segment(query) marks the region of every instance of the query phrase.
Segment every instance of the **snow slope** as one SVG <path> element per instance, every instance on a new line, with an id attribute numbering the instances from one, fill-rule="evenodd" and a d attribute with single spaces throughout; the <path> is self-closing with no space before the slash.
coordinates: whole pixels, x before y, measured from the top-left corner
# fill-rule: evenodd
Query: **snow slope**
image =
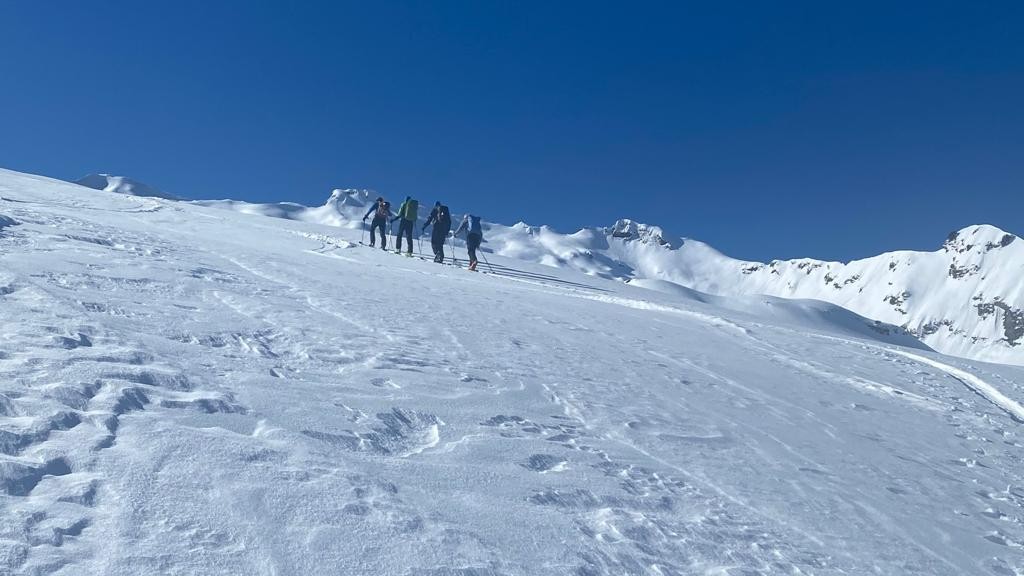
<path id="1" fill-rule="evenodd" d="M 500 575 L 1024 575 L 1024 442 L 1021 438 L 1024 369 L 943 357 L 904 335 L 829 305 L 769 298 L 711 296 L 662 282 L 643 287 L 493 256 L 494 274 L 480 274 L 358 246 L 359 231 L 289 220 L 259 218 L 192 204 L 98 192 L 48 179 L 0 171 L 0 394 L 0 573 L 77 575 L 202 574 L 463 576 Z"/>
<path id="2" fill-rule="evenodd" d="M 621 219 L 613 227 L 584 229 L 568 236 L 545 226 L 487 224 L 485 228 L 485 251 L 519 260 L 580 271 L 596 276 L 622 280 L 663 280 L 705 292 L 729 296 L 764 294 L 787 298 L 819 300 L 834 303 L 866 317 L 905 328 L 938 351 L 962 357 L 1024 366 L 1024 240 L 990 225 L 971 226 L 952 234 L 936 252 L 898 251 L 847 263 L 803 259 L 765 263 L 741 261 L 724 255 L 704 243 L 689 239 L 671 239 L 661 228 Z M 306 221 L 355 228 L 364 212 L 362 203 L 337 205 L 334 194 L 323 208 L 307 208 L 289 204 L 254 205 L 236 202 L 204 203 L 248 213 L 289 217 Z"/>

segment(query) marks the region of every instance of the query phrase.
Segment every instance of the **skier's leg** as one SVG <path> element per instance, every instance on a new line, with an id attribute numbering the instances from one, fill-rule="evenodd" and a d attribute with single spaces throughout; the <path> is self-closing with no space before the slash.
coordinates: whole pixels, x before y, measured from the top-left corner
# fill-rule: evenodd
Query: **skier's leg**
<path id="1" fill-rule="evenodd" d="M 405 227 L 405 233 L 406 239 L 408 243 L 408 247 L 407 252 L 411 254 L 413 251 L 413 247 L 414 247 L 412 235 L 414 226 L 414 222 L 410 221 L 403 220 L 403 224 Z"/>
<path id="2" fill-rule="evenodd" d="M 475 269 L 475 264 L 477 260 L 476 251 L 479 246 L 481 242 L 481 237 L 476 234 L 472 234 L 467 239 L 467 249 L 471 263 Z"/>
<path id="3" fill-rule="evenodd" d="M 381 244 L 382 249 L 386 249 L 387 245 L 387 236 L 385 232 L 385 219 L 375 219 L 371 231 L 374 235 L 378 229 L 379 233 Z M 371 235 L 371 245 L 373 245 L 373 239 Z"/>
<path id="4" fill-rule="evenodd" d="M 444 246 L 445 238 L 442 236 L 436 240 L 435 247 L 436 245 L 435 251 L 438 262 L 444 262 L 445 256 L 444 250 Z"/>

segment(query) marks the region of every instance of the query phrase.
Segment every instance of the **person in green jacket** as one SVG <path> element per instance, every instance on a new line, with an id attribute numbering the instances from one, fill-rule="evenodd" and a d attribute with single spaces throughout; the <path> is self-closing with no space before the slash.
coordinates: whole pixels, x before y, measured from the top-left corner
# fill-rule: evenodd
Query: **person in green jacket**
<path id="1" fill-rule="evenodd" d="M 408 243 L 408 247 L 407 254 L 411 255 L 413 251 L 413 246 L 412 235 L 417 219 L 418 201 L 407 196 L 405 200 L 400 206 L 398 214 L 392 221 L 401 220 L 397 238 L 396 253 L 400 253 L 402 249 L 402 240 L 404 235 Z"/>

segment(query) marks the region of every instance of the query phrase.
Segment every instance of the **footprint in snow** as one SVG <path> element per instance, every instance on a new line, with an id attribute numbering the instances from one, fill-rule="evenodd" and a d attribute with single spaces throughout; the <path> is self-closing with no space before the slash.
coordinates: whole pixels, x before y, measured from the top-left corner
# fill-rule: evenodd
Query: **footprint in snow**
<path id="1" fill-rule="evenodd" d="M 375 378 L 371 380 L 371 384 L 376 387 L 385 388 L 399 389 L 402 387 L 389 378 Z"/>
<path id="2" fill-rule="evenodd" d="M 567 469 L 567 461 L 559 457 L 547 454 L 534 454 L 529 457 L 527 461 L 521 464 L 526 469 L 541 473 L 554 472 L 559 472 Z"/>
<path id="3" fill-rule="evenodd" d="M 391 411 L 377 414 L 378 425 L 366 430 L 346 430 L 340 433 L 334 433 L 312 430 L 303 430 L 301 434 L 354 452 L 363 452 L 381 455 L 405 457 L 417 454 L 426 449 L 436 446 L 440 439 L 440 428 L 446 424 L 435 415 L 394 407 Z"/>

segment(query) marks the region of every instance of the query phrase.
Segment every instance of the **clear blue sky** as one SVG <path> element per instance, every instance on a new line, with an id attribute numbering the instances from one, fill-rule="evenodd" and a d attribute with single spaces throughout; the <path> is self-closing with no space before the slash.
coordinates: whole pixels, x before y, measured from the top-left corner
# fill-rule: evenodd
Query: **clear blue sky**
<path id="1" fill-rule="evenodd" d="M 1024 2 L 515 2 L 463 1 L 263 2 L 0 0 L 0 166 L 72 180 L 90 171 L 130 175 L 173 193 L 194 197 L 321 204 L 333 187 L 371 187 L 396 199 L 410 193 L 429 203 L 442 198 L 457 212 L 471 210 L 497 221 L 552 225 L 566 232 L 627 217 L 661 225 L 673 234 L 701 239 L 736 257 L 761 260 L 804 256 L 846 260 L 896 248 L 935 249 L 950 229 L 987 222 L 1024 235 Z"/>

